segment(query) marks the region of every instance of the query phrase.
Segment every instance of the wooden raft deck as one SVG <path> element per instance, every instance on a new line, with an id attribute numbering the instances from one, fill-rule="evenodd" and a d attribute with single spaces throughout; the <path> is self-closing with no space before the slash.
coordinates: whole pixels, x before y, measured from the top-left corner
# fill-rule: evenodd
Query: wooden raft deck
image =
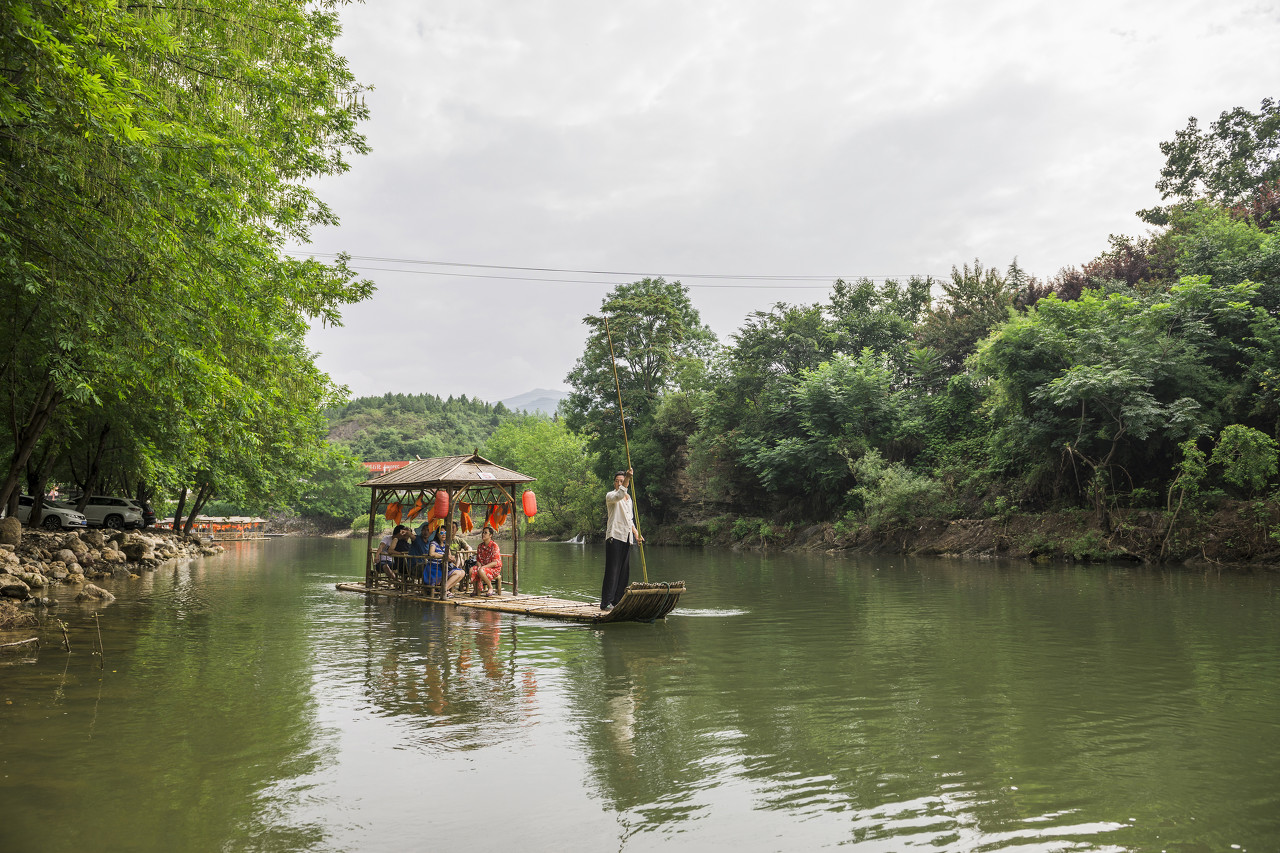
<path id="1" fill-rule="evenodd" d="M 567 600 L 545 595 L 503 594 L 490 598 L 464 595 L 443 600 L 429 597 L 418 592 L 407 592 L 379 587 L 370 588 L 360 583 L 340 583 L 335 586 L 340 590 L 462 608 L 487 610 L 596 624 L 629 621 L 651 622 L 664 617 L 673 610 L 685 589 L 683 580 L 669 583 L 646 584 L 632 583 L 621 601 L 610 611 L 601 611 L 597 603 Z"/>

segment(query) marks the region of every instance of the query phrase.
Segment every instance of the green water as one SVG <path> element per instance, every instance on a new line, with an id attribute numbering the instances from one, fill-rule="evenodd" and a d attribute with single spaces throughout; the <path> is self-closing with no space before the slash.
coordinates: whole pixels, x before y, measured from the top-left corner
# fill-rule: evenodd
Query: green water
<path id="1" fill-rule="evenodd" d="M 687 581 L 693 591 L 666 623 L 592 627 L 514 616 L 374 601 L 333 587 L 362 574 L 359 542 L 302 539 L 240 544 L 221 557 L 171 566 L 137 581 L 111 585 L 119 600 L 96 610 L 67 601 L 57 612 L 70 630 L 70 653 L 49 621 L 38 654 L 0 656 L 0 851 L 156 851 L 651 850 L 670 844 L 692 850 L 1197 851 L 1280 850 L 1280 578 L 1180 571 L 1012 566 L 970 562 L 743 554 L 691 549 L 649 549 L 651 575 Z M 593 547 L 533 543 L 522 562 L 523 592 L 597 596 L 602 552 Z"/>

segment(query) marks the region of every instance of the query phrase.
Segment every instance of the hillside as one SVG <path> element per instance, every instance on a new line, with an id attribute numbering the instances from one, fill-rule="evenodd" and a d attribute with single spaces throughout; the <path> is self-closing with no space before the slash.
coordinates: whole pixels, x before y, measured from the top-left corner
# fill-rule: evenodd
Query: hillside
<path id="1" fill-rule="evenodd" d="M 465 396 L 443 398 L 430 394 L 409 395 L 388 393 L 380 397 L 358 397 L 344 406 L 328 411 L 329 424 L 328 439 L 363 461 L 399 460 L 468 453 L 483 445 L 502 422 L 516 416 L 503 402 L 492 404 Z"/>

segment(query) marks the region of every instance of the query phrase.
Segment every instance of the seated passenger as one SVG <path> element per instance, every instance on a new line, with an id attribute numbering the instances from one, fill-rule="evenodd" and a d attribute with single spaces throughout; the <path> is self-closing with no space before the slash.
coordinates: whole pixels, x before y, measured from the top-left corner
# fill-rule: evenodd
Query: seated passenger
<path id="1" fill-rule="evenodd" d="M 472 596 L 478 594 L 481 587 L 486 591 L 482 594 L 491 598 L 494 594 L 492 582 L 500 577 L 502 569 L 502 562 L 497 543 L 493 541 L 494 529 L 487 525 L 483 528 L 481 542 L 477 550 L 476 565 L 472 570 L 471 577 L 473 588 Z"/>
<path id="2" fill-rule="evenodd" d="M 422 559 L 414 561 L 422 563 L 423 584 L 432 585 L 440 583 L 445 554 L 444 529 L 440 527 L 432 536 L 428 532 L 428 525 L 424 524 L 418 528 L 418 535 L 412 544 L 410 552 L 413 557 Z M 451 567 L 445 585 L 445 596 L 449 597 L 450 592 L 465 574 L 462 570 Z"/>
<path id="3" fill-rule="evenodd" d="M 451 555 L 450 560 L 453 565 L 459 568 L 463 567 L 469 557 L 474 555 L 474 551 L 468 542 L 461 535 L 458 522 L 454 521 L 451 524 L 452 542 L 450 550 Z"/>
<path id="4" fill-rule="evenodd" d="M 394 562 L 399 545 L 403 542 L 407 542 L 407 538 L 411 533 L 408 528 L 401 524 L 397 524 L 391 533 L 382 537 L 375 556 L 375 570 L 386 575 L 393 581 L 400 580 L 395 570 Z"/>

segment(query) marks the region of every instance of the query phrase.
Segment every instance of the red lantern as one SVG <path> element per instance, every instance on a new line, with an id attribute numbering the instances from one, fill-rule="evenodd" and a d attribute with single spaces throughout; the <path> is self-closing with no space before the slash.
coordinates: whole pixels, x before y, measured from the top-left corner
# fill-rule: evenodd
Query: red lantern
<path id="1" fill-rule="evenodd" d="M 535 493 L 531 490 L 525 490 L 522 496 L 523 511 L 527 518 L 532 519 L 537 513 L 537 503 Z"/>
<path id="2" fill-rule="evenodd" d="M 447 491 L 443 489 L 439 489 L 435 494 L 434 502 L 431 514 L 432 518 L 444 519 L 448 517 L 450 509 L 449 504 L 449 496 Z"/>

